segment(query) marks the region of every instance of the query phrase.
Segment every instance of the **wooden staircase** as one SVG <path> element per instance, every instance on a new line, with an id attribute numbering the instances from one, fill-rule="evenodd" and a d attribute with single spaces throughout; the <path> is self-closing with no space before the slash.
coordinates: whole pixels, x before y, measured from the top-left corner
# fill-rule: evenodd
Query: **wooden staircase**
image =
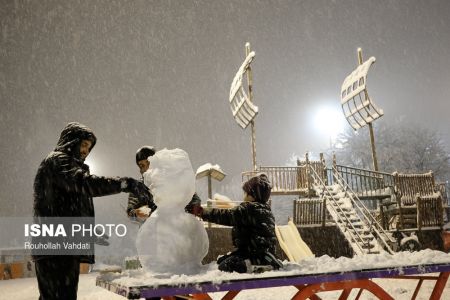
<path id="1" fill-rule="evenodd" d="M 314 181 L 313 187 L 317 194 L 325 201 L 327 209 L 335 221 L 341 231 L 347 239 L 357 255 L 366 254 L 374 254 L 379 253 L 385 250 L 393 254 L 390 244 L 395 242 L 391 235 L 386 232 L 357 196 L 340 176 L 338 172 L 333 172 L 334 180 L 335 184 L 330 186 L 326 184 L 317 173 L 311 169 L 310 173 Z"/>

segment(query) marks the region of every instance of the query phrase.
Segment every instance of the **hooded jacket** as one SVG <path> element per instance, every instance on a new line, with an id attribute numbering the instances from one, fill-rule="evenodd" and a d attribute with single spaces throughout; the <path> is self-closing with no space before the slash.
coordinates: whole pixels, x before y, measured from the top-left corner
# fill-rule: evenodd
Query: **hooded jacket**
<path id="1" fill-rule="evenodd" d="M 274 253 L 277 240 L 275 233 L 275 220 L 270 207 L 267 203 L 270 196 L 271 185 L 264 174 L 252 178 L 244 184 L 243 189 L 256 201 L 248 202 L 243 202 L 235 208 L 229 209 L 205 208 L 201 216 L 203 220 L 227 226 L 233 226 L 232 231 L 232 241 L 237 250 L 245 255 L 252 256 L 259 256 L 263 255 L 267 252 Z"/>
<path id="2" fill-rule="evenodd" d="M 229 209 L 205 208 L 202 215 L 203 220 L 227 226 L 232 226 L 232 238 L 233 244 L 239 252 L 249 256 L 258 256 L 263 255 L 267 252 L 274 253 L 276 244 L 275 225 L 274 217 L 268 204 L 256 202 L 244 202 L 235 208 Z"/>
<path id="3" fill-rule="evenodd" d="M 82 140 L 89 140 L 92 142 L 91 151 L 96 142 L 96 138 L 92 130 L 85 126 L 76 122 L 68 123 L 62 132 L 56 147 L 41 163 L 38 169 L 34 184 L 34 215 L 37 217 L 95 217 L 94 210 L 93 197 L 115 194 L 121 192 L 121 182 L 119 178 L 98 177 L 90 174 L 88 165 L 84 164 L 84 160 L 80 157 L 80 146 Z M 80 256 L 81 262 L 94 263 L 94 255 L 90 256 Z M 40 259 L 47 256 L 34 256 L 34 259 Z"/>

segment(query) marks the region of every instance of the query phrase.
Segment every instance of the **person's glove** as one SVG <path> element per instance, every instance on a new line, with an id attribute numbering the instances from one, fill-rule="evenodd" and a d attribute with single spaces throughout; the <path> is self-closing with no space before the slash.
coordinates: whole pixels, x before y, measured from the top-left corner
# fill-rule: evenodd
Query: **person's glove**
<path id="1" fill-rule="evenodd" d="M 157 208 L 156 204 L 154 202 L 153 197 L 149 190 L 148 189 L 143 191 L 142 191 L 138 194 L 137 194 L 139 202 L 141 203 L 145 203 L 150 209 L 151 210 L 149 214 L 150 216 Z"/>
<path id="2" fill-rule="evenodd" d="M 148 205 L 148 206 L 151 210 L 151 212 L 155 211 L 157 207 L 155 203 L 154 202 L 153 197 L 148 188 L 145 184 L 140 181 L 134 179 L 132 178 L 126 177 L 121 179 L 121 183 L 122 191 L 125 192 L 131 193 L 137 196 L 138 200 L 139 206 Z"/>
<path id="3" fill-rule="evenodd" d="M 122 192 L 133 193 L 135 193 L 139 191 L 139 190 L 148 189 L 142 182 L 133 178 L 128 177 L 124 177 L 120 179 L 121 183 L 121 188 Z"/>
<path id="4" fill-rule="evenodd" d="M 201 217 L 203 213 L 203 208 L 198 204 L 190 204 L 185 207 L 185 211 L 189 213 L 195 215 L 193 216 Z"/>

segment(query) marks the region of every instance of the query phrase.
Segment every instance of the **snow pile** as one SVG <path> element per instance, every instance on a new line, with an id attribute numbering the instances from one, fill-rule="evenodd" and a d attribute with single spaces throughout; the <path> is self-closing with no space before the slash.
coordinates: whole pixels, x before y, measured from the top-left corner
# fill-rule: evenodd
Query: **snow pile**
<path id="1" fill-rule="evenodd" d="M 119 284 L 130 286 L 151 285 L 155 287 L 162 285 L 168 285 L 173 286 L 189 284 L 193 284 L 201 282 L 212 282 L 218 284 L 225 281 L 242 279 L 257 278 L 278 277 L 309 274 L 314 274 L 351 271 L 359 271 L 365 269 L 398 268 L 401 273 L 402 267 L 431 264 L 450 264 L 450 255 L 442 252 L 427 249 L 419 252 L 401 252 L 393 255 L 386 253 L 356 256 L 353 258 L 348 258 L 344 257 L 334 258 L 325 255 L 318 258 L 307 258 L 298 263 L 284 262 L 284 267 L 282 270 L 266 272 L 261 274 L 248 274 L 228 273 L 219 271 L 215 262 L 207 265 L 195 275 L 180 275 L 160 276 L 156 277 L 152 274 L 148 273 L 143 270 L 134 270 L 126 271 L 121 274 L 106 274 L 101 277 L 107 280 L 111 280 Z"/>
<path id="2" fill-rule="evenodd" d="M 223 202 L 227 202 L 228 203 L 233 201 L 228 197 L 224 195 L 217 193 L 215 193 L 213 197 L 214 200 Z"/>
<path id="3" fill-rule="evenodd" d="M 336 202 L 338 202 L 341 209 L 348 210 L 352 210 L 353 208 L 353 207 L 352 203 L 350 199 L 346 197 L 342 198 L 341 198 Z"/>
<path id="4" fill-rule="evenodd" d="M 201 266 L 201 261 L 208 252 L 209 242 L 207 234 L 201 221 L 184 211 L 184 207 L 189 203 L 195 191 L 195 176 L 187 153 L 180 149 L 167 150 L 163 149 L 150 158 L 151 167 L 144 175 L 144 182 L 148 184 L 158 207 L 157 211 L 147 219 L 138 232 L 136 243 L 139 258 L 144 269 L 149 272 L 156 273 L 192 274 L 198 272 Z"/>
<path id="5" fill-rule="evenodd" d="M 241 202 L 235 201 L 233 201 L 228 197 L 224 195 L 217 193 L 215 193 L 213 197 L 213 199 L 208 199 L 207 204 L 208 206 L 220 208 L 231 208 L 236 206 Z"/>

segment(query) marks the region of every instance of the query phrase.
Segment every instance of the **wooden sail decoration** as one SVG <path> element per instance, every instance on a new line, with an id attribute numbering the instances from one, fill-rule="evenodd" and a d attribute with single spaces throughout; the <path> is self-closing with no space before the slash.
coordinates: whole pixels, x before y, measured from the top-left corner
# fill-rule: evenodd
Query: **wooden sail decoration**
<path id="1" fill-rule="evenodd" d="M 349 75 L 345 79 L 341 88 L 341 104 L 344 115 L 351 127 L 356 130 L 370 123 L 379 118 L 383 115 L 383 111 L 375 106 L 368 94 L 367 87 L 367 74 L 372 64 L 376 61 L 375 57 L 372 57 L 360 65 Z"/>
<path id="2" fill-rule="evenodd" d="M 245 86 L 243 80 L 244 76 L 248 70 L 250 65 L 253 60 L 255 56 L 255 52 L 251 51 L 247 56 L 243 63 L 236 74 L 233 80 L 230 90 L 229 100 L 232 113 L 234 118 L 240 127 L 244 129 L 247 127 L 256 116 L 258 112 L 258 107 L 253 104 L 246 89 L 246 87 L 248 91 L 248 86 Z"/>

